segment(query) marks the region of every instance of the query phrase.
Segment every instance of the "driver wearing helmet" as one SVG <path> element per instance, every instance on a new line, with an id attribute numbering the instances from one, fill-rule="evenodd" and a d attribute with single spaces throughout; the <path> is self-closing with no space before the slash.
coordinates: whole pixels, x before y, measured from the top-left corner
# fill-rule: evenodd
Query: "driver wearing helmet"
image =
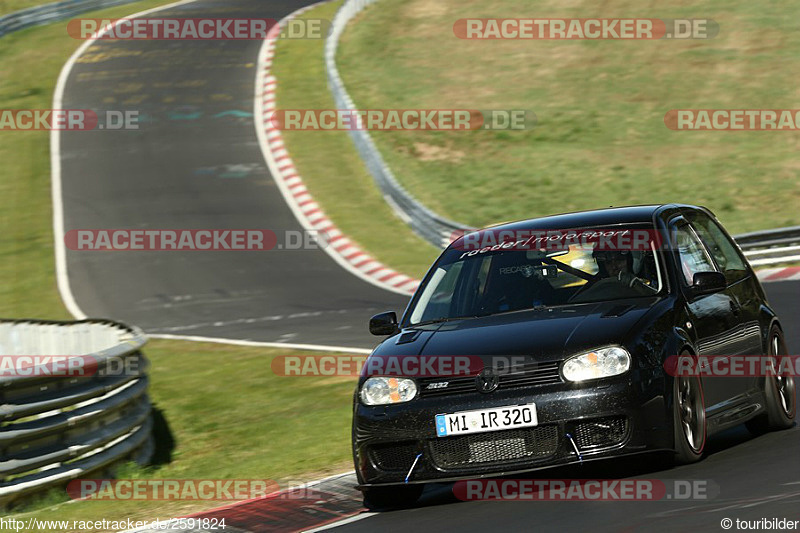
<path id="1" fill-rule="evenodd" d="M 648 282 L 638 277 L 634 273 L 634 261 L 633 254 L 628 250 L 600 250 L 596 249 L 591 253 L 598 266 L 598 276 L 602 282 L 617 282 L 622 284 L 644 294 L 652 294 L 653 289 Z"/>

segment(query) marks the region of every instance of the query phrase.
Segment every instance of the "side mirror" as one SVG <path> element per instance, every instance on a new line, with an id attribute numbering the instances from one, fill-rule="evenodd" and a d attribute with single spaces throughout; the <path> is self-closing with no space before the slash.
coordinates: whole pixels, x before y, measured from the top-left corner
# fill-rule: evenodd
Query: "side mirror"
<path id="1" fill-rule="evenodd" d="M 727 287 L 727 282 L 724 274 L 717 272 L 696 272 L 693 277 L 693 283 L 691 287 L 692 293 L 695 295 L 699 295 L 710 294 L 722 291 Z"/>
<path id="2" fill-rule="evenodd" d="M 369 330 L 371 334 L 379 336 L 392 335 L 399 331 L 396 314 L 395 312 L 386 312 L 375 315 L 369 320 Z"/>

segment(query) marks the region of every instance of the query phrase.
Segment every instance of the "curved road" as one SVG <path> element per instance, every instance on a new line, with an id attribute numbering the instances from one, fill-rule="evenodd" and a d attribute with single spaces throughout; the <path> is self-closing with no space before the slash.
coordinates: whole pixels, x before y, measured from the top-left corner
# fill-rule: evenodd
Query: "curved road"
<path id="1" fill-rule="evenodd" d="M 160 41 L 100 41 L 79 59 L 67 81 L 63 108 L 138 110 L 142 117 L 139 131 L 102 131 L 67 133 L 61 135 L 62 176 L 65 230 L 91 228 L 265 228 L 280 232 L 302 230 L 281 196 L 262 158 L 251 117 L 258 41 L 168 42 Z M 382 309 L 402 310 L 407 299 L 375 287 L 345 272 L 321 250 L 270 252 L 67 252 L 71 290 L 85 314 L 112 317 L 142 326 L 147 332 L 209 336 L 262 341 L 372 347 L 373 341 L 366 331 L 366 319 Z M 457 502 L 448 485 L 429 487 L 419 509 L 376 514 L 339 528 L 350 531 L 442 530 L 487 531 L 496 528 L 558 530 L 574 528 L 591 531 L 720 530 L 720 519 L 800 518 L 800 427 L 755 438 L 737 427 L 711 440 L 709 456 L 699 464 L 664 471 L 652 460 L 618 462 L 548 472 L 546 478 L 628 477 L 706 480 L 720 492 L 707 501 L 525 503 L 521 502 Z M 270 0 L 201 0 L 152 16 L 213 17 L 227 16 L 281 18 L 305 3 Z M 767 285 L 771 301 L 785 321 L 790 351 L 800 348 L 800 283 L 782 282 Z"/>
<path id="2" fill-rule="evenodd" d="M 60 148 L 65 232 L 75 229 L 270 229 L 283 241 L 283 233 L 303 230 L 285 203 L 265 163 L 257 140 L 252 116 L 256 62 L 261 40 L 197 41 L 98 41 L 93 44 L 76 62 L 66 82 L 62 108 L 139 112 L 139 130 L 61 132 Z M 70 288 L 79 307 L 88 316 L 110 317 L 142 327 L 147 333 L 203 336 L 258 341 L 372 348 L 375 342 L 366 329 L 369 316 L 384 310 L 402 311 L 409 298 L 380 289 L 343 270 L 322 249 L 257 252 L 66 251 Z M 250 17 L 280 19 L 311 1 L 201 0 L 148 15 L 152 17 Z"/>

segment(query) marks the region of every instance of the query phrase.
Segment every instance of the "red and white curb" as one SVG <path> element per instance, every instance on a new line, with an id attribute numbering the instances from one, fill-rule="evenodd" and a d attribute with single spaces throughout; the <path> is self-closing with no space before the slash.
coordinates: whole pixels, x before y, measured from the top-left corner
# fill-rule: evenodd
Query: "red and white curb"
<path id="1" fill-rule="evenodd" d="M 757 270 L 756 275 L 762 283 L 764 282 L 785 281 L 800 280 L 800 267 L 780 267 L 778 268 L 770 268 Z"/>
<path id="2" fill-rule="evenodd" d="M 281 133 L 270 120 L 277 107 L 276 96 L 277 79 L 271 74 L 271 67 L 280 30 L 287 22 L 310 9 L 325 2 L 321 2 L 300 9 L 283 19 L 271 29 L 260 51 L 257 68 L 255 103 L 255 126 L 265 160 L 285 200 L 302 226 L 307 230 L 327 235 L 327 245 L 322 247 L 336 262 L 355 275 L 374 285 L 404 295 L 412 294 L 419 284 L 418 280 L 397 272 L 374 259 L 338 229 L 310 194 L 285 147 Z"/>
<path id="3" fill-rule="evenodd" d="M 121 533 L 153 533 L 167 531 L 186 533 L 197 533 L 203 531 L 221 531 L 237 533 L 257 532 L 262 533 L 304 532 L 321 531 L 375 515 L 366 511 L 362 504 L 362 494 L 354 488 L 357 483 L 355 472 L 347 472 L 272 493 L 262 497 L 235 502 L 208 510 L 194 513 L 176 519 L 164 520 L 134 529 L 127 530 Z M 219 530 L 201 528 L 204 520 L 209 523 L 225 521 Z"/>

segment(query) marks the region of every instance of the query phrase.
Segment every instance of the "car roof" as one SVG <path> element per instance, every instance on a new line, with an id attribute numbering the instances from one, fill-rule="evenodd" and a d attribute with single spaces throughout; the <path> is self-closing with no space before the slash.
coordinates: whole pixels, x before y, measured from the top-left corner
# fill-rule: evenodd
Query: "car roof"
<path id="1" fill-rule="evenodd" d="M 701 210 L 710 213 L 707 209 L 700 207 L 684 204 L 659 204 L 657 205 L 644 205 L 616 207 L 552 215 L 543 217 L 504 223 L 490 226 L 493 231 L 502 230 L 510 230 L 514 231 L 538 229 L 568 229 L 595 226 L 599 227 L 617 224 L 639 224 L 643 223 L 652 224 L 654 217 L 663 213 L 687 210 Z"/>

